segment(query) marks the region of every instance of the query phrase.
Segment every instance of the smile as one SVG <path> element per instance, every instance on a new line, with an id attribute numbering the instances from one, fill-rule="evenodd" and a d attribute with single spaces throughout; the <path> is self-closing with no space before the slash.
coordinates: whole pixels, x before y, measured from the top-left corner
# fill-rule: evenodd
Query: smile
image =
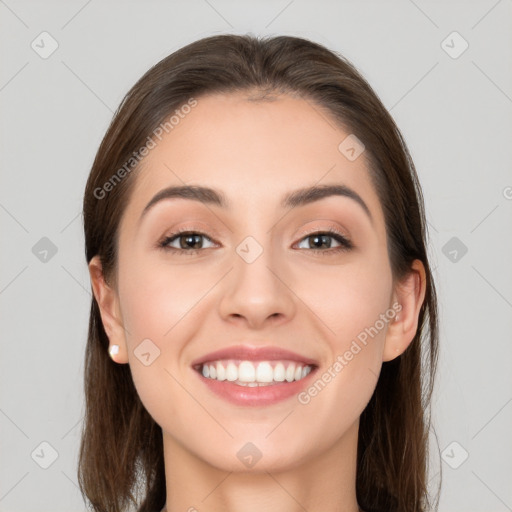
<path id="1" fill-rule="evenodd" d="M 255 361 L 241 360 L 218 360 L 200 364 L 193 366 L 194 373 L 202 382 L 207 393 L 211 393 L 212 398 L 216 397 L 237 406 L 262 407 L 267 407 L 295 397 L 306 388 L 317 373 L 318 367 L 294 361 L 278 360 Z"/>
<path id="2" fill-rule="evenodd" d="M 221 381 L 228 381 L 240 386 L 246 386 L 251 387 L 275 385 L 286 382 L 300 381 L 308 375 L 312 369 L 312 365 L 303 364 L 293 361 L 256 361 L 224 360 L 222 361 L 213 361 L 199 365 L 196 369 L 206 378 Z"/>

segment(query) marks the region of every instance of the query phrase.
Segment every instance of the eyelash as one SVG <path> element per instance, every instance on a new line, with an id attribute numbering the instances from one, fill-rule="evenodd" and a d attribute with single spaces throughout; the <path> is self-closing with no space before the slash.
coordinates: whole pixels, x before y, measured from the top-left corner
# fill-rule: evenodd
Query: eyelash
<path id="1" fill-rule="evenodd" d="M 326 235 L 336 240 L 340 245 L 340 247 L 325 250 L 321 249 L 305 249 L 319 256 L 326 256 L 349 251 L 354 247 L 351 241 L 346 238 L 342 233 L 333 228 L 329 230 L 323 231 L 314 231 L 307 233 L 301 238 L 299 242 L 314 235 Z M 188 229 L 180 229 L 164 237 L 158 244 L 158 248 L 180 255 L 194 255 L 207 249 L 178 249 L 173 247 L 169 247 L 168 244 L 184 235 L 200 235 L 213 242 L 207 235 L 201 232 Z"/>

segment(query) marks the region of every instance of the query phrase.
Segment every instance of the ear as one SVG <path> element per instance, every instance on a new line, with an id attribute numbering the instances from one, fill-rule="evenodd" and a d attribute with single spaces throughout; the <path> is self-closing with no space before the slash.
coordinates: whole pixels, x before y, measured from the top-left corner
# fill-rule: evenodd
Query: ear
<path id="1" fill-rule="evenodd" d="M 109 339 L 109 352 L 115 344 L 119 347 L 118 353 L 111 353 L 111 357 L 115 362 L 123 364 L 128 362 L 125 331 L 119 306 L 119 302 L 117 293 L 115 289 L 107 284 L 103 273 L 101 261 L 99 256 L 94 256 L 89 263 L 89 270 L 94 296 L 98 304 L 104 329 Z"/>
<path id="2" fill-rule="evenodd" d="M 396 358 L 404 352 L 410 344 L 417 332 L 419 312 L 425 298 L 426 284 L 426 275 L 423 263 L 419 260 L 414 260 L 411 266 L 411 270 L 407 276 L 397 284 L 393 294 L 392 304 L 395 304 L 394 308 L 397 313 L 394 318 L 388 325 L 383 355 L 383 361 L 389 361 Z M 401 309 L 395 305 L 400 303 Z"/>

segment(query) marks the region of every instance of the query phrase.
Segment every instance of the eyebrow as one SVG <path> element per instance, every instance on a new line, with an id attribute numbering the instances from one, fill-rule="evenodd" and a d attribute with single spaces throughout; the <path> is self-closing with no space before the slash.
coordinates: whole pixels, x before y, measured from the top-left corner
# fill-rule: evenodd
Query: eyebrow
<path id="1" fill-rule="evenodd" d="M 293 208 L 303 206 L 331 196 L 341 196 L 349 198 L 353 200 L 362 208 L 373 224 L 373 219 L 370 210 L 360 195 L 350 188 L 344 185 L 333 184 L 331 185 L 320 185 L 301 188 L 285 194 L 280 203 L 282 208 Z M 181 186 L 171 186 L 160 191 L 151 199 L 144 209 L 141 215 L 141 218 L 154 206 L 161 201 L 176 198 L 188 199 L 215 206 L 228 209 L 230 207 L 230 203 L 221 191 L 207 187 L 195 185 L 185 185 Z"/>

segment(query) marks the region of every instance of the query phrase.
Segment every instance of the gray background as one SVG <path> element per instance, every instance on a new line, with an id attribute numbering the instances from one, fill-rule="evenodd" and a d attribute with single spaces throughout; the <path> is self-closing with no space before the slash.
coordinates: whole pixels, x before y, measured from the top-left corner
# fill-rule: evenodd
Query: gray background
<path id="1" fill-rule="evenodd" d="M 440 511 L 512 511 L 512 388 L 511 384 L 512 272 L 510 267 L 512 222 L 512 0 L 491 0 L 455 2 L 415 0 L 368 2 L 295 0 L 244 2 L 221 0 L 122 2 L 91 0 L 48 2 L 0 0 L 2 64 L 0 72 L 1 132 L 0 236 L 1 385 L 0 396 L 0 511 L 85 511 L 76 481 L 76 465 L 83 408 L 83 358 L 91 290 L 84 255 L 80 210 L 84 185 L 95 153 L 116 107 L 132 84 L 154 63 L 185 44 L 213 33 L 289 34 L 313 39 L 350 58 L 373 86 L 403 132 L 417 166 L 425 197 L 430 233 L 429 248 L 440 297 L 441 321 L 441 357 L 432 413 L 438 440 L 432 435 L 432 489 L 439 483 L 438 464 L 441 460 L 443 478 Z M 45 30 L 58 44 L 57 51 L 43 59 L 40 53 L 51 50 L 51 38 L 39 35 Z"/>

